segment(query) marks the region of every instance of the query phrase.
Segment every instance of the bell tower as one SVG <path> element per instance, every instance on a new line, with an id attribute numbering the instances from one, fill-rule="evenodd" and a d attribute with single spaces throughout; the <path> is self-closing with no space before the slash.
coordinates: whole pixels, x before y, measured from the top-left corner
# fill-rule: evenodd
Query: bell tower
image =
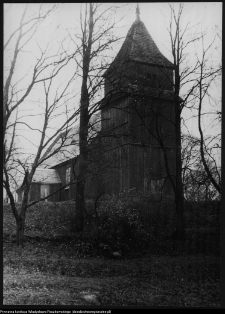
<path id="1" fill-rule="evenodd" d="M 108 134 L 110 139 L 111 144 L 114 148 L 115 166 L 109 173 L 106 185 L 108 192 L 117 194 L 134 189 L 139 193 L 145 195 L 150 195 L 155 193 L 160 190 L 170 194 L 171 190 L 167 179 L 168 175 L 165 164 L 168 163 L 168 167 L 171 174 L 175 174 L 175 130 L 174 123 L 175 115 L 173 87 L 173 74 L 174 66 L 160 51 L 140 18 L 140 10 L 137 3 L 136 14 L 136 19 L 128 32 L 124 42 L 114 60 L 110 65 L 104 74 L 105 84 L 105 95 L 103 103 L 101 107 L 102 128 L 102 133 Z"/>

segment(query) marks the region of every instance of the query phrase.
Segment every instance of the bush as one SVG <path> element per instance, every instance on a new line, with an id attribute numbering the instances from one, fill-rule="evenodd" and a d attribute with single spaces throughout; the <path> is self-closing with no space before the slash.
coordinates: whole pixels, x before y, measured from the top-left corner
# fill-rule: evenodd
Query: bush
<path id="1" fill-rule="evenodd" d="M 174 201 L 164 199 L 160 202 L 158 202 L 151 200 L 145 202 L 138 200 L 134 203 L 134 205 L 138 212 L 143 225 L 146 230 L 147 230 L 155 236 L 159 236 L 161 237 L 170 234 L 174 231 L 175 219 Z"/>
<path id="2" fill-rule="evenodd" d="M 220 202 L 185 202 L 185 208 L 184 213 L 185 217 L 186 237 L 186 241 L 181 248 L 176 249 L 176 243 L 174 244 L 169 237 L 174 231 L 175 221 L 176 216 L 173 202 L 169 200 L 164 200 L 157 202 L 136 197 L 135 198 L 123 196 L 110 196 L 100 202 L 98 210 L 98 217 L 95 216 L 94 204 L 93 201 L 86 201 L 86 211 L 83 232 L 77 233 L 74 227 L 75 206 L 74 201 L 57 203 L 45 202 L 34 205 L 27 211 L 25 235 L 31 238 L 40 238 L 44 241 L 55 241 L 51 244 L 60 245 L 63 241 L 79 254 L 84 255 L 99 255 L 112 256 L 113 251 L 122 251 L 122 256 L 132 257 L 139 256 L 148 250 L 152 254 L 173 254 L 176 250 L 180 253 L 195 254 L 215 254 L 219 255 L 220 249 Z M 16 230 L 15 220 L 11 210 L 10 205 L 3 205 L 4 231 L 4 237 L 14 238 Z"/>
<path id="3" fill-rule="evenodd" d="M 98 212 L 98 218 L 87 223 L 83 236 L 85 238 L 89 237 L 97 245 L 100 252 L 109 252 L 110 250 L 120 250 L 127 253 L 130 250 L 134 251 L 143 250 L 147 245 L 150 239 L 150 234 L 144 228 L 139 215 L 138 210 L 134 208 L 134 205 L 129 198 L 121 198 L 114 196 L 112 196 L 101 203 Z"/>
<path id="4" fill-rule="evenodd" d="M 186 228 L 196 228 L 194 229 L 206 228 L 220 231 L 220 202 L 216 201 L 202 202 L 196 202 L 192 201 L 194 202 L 185 202 L 185 206 L 184 210 L 186 223 Z"/>
<path id="5" fill-rule="evenodd" d="M 119 195 L 121 196 L 109 196 L 102 200 L 97 211 L 97 217 L 90 215 L 86 216 L 84 229 L 82 233 L 76 236 L 79 243 L 79 252 L 82 254 L 89 254 L 96 253 L 99 255 L 111 255 L 113 251 L 121 251 L 123 256 L 131 257 L 135 255 L 139 255 L 146 252 L 150 249 L 153 252 L 165 251 L 165 237 L 174 232 L 174 219 L 173 202 L 170 200 L 165 200 L 160 202 L 156 202 L 152 200 L 143 199 L 139 197 L 134 198 L 129 196 Z"/>

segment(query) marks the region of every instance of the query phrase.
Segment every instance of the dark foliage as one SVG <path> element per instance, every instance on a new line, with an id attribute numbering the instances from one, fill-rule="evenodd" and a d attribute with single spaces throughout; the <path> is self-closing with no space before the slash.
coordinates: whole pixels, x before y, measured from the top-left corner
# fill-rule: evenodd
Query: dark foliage
<path id="1" fill-rule="evenodd" d="M 173 232 L 175 218 L 172 212 L 173 204 L 168 201 L 161 203 L 154 203 L 135 199 L 112 197 L 101 202 L 98 210 L 99 218 L 95 217 L 94 206 L 91 201 L 86 203 L 85 227 L 82 233 L 77 234 L 74 229 L 73 221 L 74 213 L 74 202 L 39 204 L 29 209 L 25 232 L 25 247 L 22 253 L 18 252 L 15 241 L 15 224 L 9 205 L 4 206 L 4 241 L 3 245 L 4 263 L 4 304 L 12 304 L 91 305 L 83 298 L 87 294 L 93 294 L 96 298 L 95 305 L 113 305 L 218 306 L 220 302 L 220 265 L 219 261 L 220 207 L 219 202 L 205 203 L 186 203 L 186 222 L 187 238 L 185 243 L 174 241 L 168 236 Z M 121 252 L 121 259 L 115 260 L 112 255 L 114 251 Z"/>
<path id="2" fill-rule="evenodd" d="M 139 256 L 149 252 L 153 254 L 168 255 L 193 254 L 205 254 L 220 255 L 220 202 L 216 201 L 208 202 L 187 202 L 185 205 L 185 215 L 186 241 L 181 243 L 171 240 L 170 236 L 174 230 L 175 220 L 175 214 L 173 211 L 173 204 L 170 200 L 165 200 L 159 203 L 137 199 L 133 199 L 126 197 L 111 197 L 101 202 L 98 211 L 98 216 L 95 215 L 94 204 L 90 201 L 86 203 L 85 227 L 82 233 L 76 233 L 74 229 L 74 202 L 50 203 L 43 203 L 33 206 L 28 212 L 25 233 L 25 242 L 36 243 L 48 243 L 53 246 L 63 245 L 68 246 L 75 250 L 79 255 L 99 256 L 112 257 L 112 254 L 115 250 L 121 252 L 123 257 L 130 257 Z M 4 208 L 4 239 L 7 241 L 15 241 L 15 223 L 8 204 Z"/>

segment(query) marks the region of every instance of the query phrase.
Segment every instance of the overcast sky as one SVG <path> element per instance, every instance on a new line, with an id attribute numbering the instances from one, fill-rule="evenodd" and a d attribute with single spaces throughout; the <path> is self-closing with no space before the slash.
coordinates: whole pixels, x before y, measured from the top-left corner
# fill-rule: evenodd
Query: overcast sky
<path id="1" fill-rule="evenodd" d="M 171 54 L 168 50 L 169 40 L 167 29 L 170 12 L 168 3 L 139 3 L 141 20 L 143 21 L 154 40 L 161 51 L 166 57 L 171 58 Z M 186 20 L 183 22 L 200 23 L 197 28 L 207 29 L 210 36 L 213 36 L 213 31 L 216 25 L 222 30 L 222 2 L 186 2 Z M 86 4 L 74 3 L 65 3 L 61 4 L 58 4 L 58 9 L 51 15 L 43 26 L 40 36 L 42 41 L 49 41 L 53 31 L 58 24 L 60 30 L 72 29 L 76 30 L 79 26 L 80 8 Z M 118 11 L 116 19 L 124 18 L 118 25 L 120 35 L 126 36 L 127 33 L 130 27 L 136 18 L 136 3 L 127 3 L 129 4 L 115 3 L 119 7 L 123 5 L 125 7 Z M 25 5 L 26 4 L 21 3 L 17 4 L 6 4 L 4 5 L 6 13 L 4 17 L 5 30 L 4 31 L 6 39 L 15 28 L 20 18 Z M 31 3 L 30 5 L 35 11 L 38 7 L 39 3 Z M 53 5 L 47 3 L 43 5 L 46 9 Z M 178 7 L 179 3 L 174 3 L 175 8 Z M 59 30 L 57 36 L 60 37 Z M 106 6 L 110 4 L 102 4 Z"/>
<path id="2" fill-rule="evenodd" d="M 17 68 L 18 77 L 14 80 L 20 79 L 20 75 L 24 75 L 26 67 L 28 72 L 31 63 L 40 51 L 36 43 L 43 47 L 50 45 L 51 51 L 57 53 L 59 43 L 67 36 L 68 32 L 78 34 L 79 30 L 79 22 L 81 6 L 84 8 L 85 4 L 73 3 L 57 4 L 57 8 L 40 28 L 34 39 L 20 58 L 20 62 Z M 140 11 L 140 17 L 161 52 L 172 62 L 172 58 L 169 45 L 169 38 L 167 29 L 170 16 L 170 11 L 168 3 L 139 3 Z M 217 28 L 222 29 L 222 2 L 193 2 L 191 3 L 185 2 L 186 12 L 184 24 L 188 22 L 194 25 L 198 23 L 198 26 L 193 27 L 193 32 L 200 31 L 207 31 L 207 35 L 205 39 L 205 45 L 209 44 L 213 39 Z M 114 3 L 120 8 L 115 18 L 118 21 L 122 19 L 117 25 L 119 27 L 115 30 L 115 34 L 125 38 L 129 29 L 136 18 L 136 3 Z M 7 39 L 18 24 L 25 6 L 22 2 L 18 4 L 4 4 L 4 38 Z M 37 88 L 27 99 L 24 103 L 23 110 L 30 109 L 30 104 L 38 99 L 41 101 L 40 92 Z M 77 90 L 77 99 L 70 102 L 70 107 L 72 111 L 79 103 L 79 98 L 80 82 L 78 79 L 72 89 Z M 4 66 L 9 66 L 13 50 L 13 46 L 4 54 Z M 63 82 L 68 76 L 72 74 L 75 68 L 75 64 L 63 72 L 59 80 Z M 217 38 L 214 46 L 219 49 L 215 52 L 215 63 L 220 61 L 221 42 Z M 189 128 L 198 135 L 195 119 L 191 119 L 187 122 Z M 122 44 L 123 40 L 118 45 L 114 45 L 114 50 L 110 53 L 115 56 Z M 39 5 L 38 3 L 30 3 L 30 11 L 35 11 Z M 219 86 L 215 89 L 214 93 L 220 98 L 221 90 Z M 37 126 L 41 121 L 37 116 L 32 123 Z M 194 49 L 193 47 L 188 51 L 191 62 Z M 189 112 L 183 111 L 184 118 L 189 118 Z M 211 132 L 214 132 L 219 127 L 213 124 Z M 54 4 L 43 4 L 46 9 Z M 74 45 L 70 45 L 67 50 L 74 49 Z M 178 8 L 179 3 L 174 3 L 175 8 Z M 109 4 L 103 4 L 103 8 L 109 6 Z M 25 144 L 29 150 L 31 144 Z M 197 45 L 195 50 L 201 49 Z M 206 119 L 206 126 L 210 121 Z M 35 142 L 33 135 L 31 141 Z"/>

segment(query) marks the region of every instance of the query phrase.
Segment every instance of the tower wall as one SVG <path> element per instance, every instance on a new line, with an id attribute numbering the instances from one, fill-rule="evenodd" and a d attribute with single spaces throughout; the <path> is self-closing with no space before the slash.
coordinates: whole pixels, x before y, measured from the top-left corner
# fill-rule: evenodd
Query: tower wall
<path id="1" fill-rule="evenodd" d="M 163 152 L 157 137 L 156 126 L 160 129 L 168 160 L 171 175 L 175 175 L 175 139 L 174 116 L 174 103 L 170 101 L 155 99 L 143 99 L 139 96 L 134 96 L 116 100 L 103 111 L 107 113 L 108 120 L 105 120 L 103 130 L 107 135 L 105 139 L 109 143 L 110 149 L 108 155 L 108 160 L 110 160 L 105 178 L 105 189 L 108 194 L 119 194 L 133 190 L 142 195 L 150 195 L 157 192 L 165 182 L 164 193 L 171 194 L 171 187 L 168 180 L 165 165 L 165 160 Z"/>

